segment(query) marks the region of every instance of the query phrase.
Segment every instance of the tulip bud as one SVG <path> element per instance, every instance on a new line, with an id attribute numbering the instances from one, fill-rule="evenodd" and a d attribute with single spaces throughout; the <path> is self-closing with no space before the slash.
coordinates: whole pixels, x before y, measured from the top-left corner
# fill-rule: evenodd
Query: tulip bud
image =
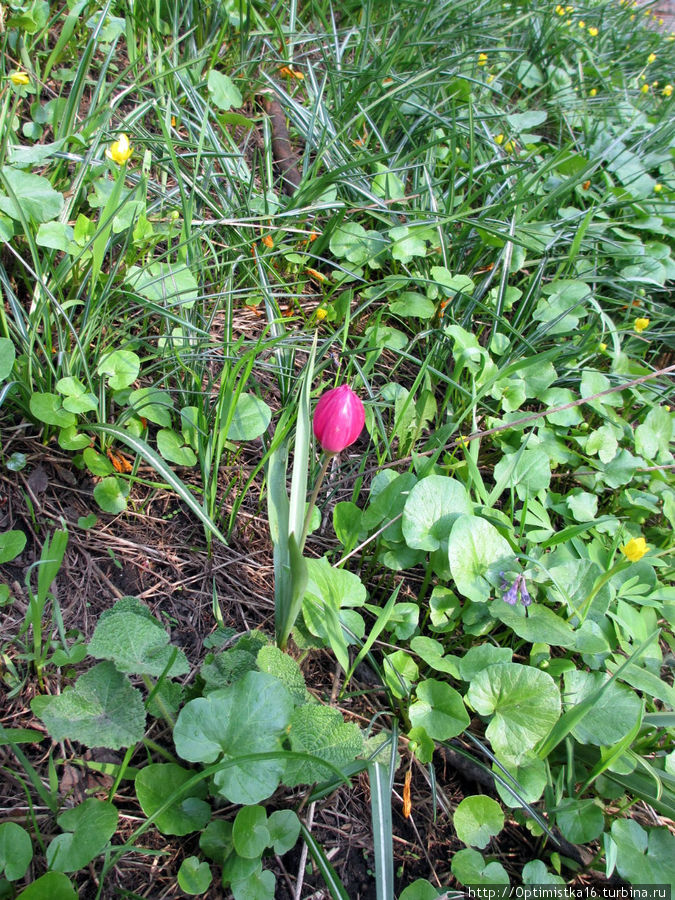
<path id="1" fill-rule="evenodd" d="M 365 421 L 365 412 L 362 402 L 347 384 L 325 392 L 319 399 L 313 418 L 313 429 L 315 437 L 325 451 L 332 454 L 337 453 L 354 443 L 362 431 Z"/>

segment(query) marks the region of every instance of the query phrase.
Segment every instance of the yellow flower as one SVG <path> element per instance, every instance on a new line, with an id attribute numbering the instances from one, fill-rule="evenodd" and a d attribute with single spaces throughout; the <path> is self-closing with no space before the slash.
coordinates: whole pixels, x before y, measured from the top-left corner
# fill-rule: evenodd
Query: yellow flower
<path id="1" fill-rule="evenodd" d="M 504 140 L 504 133 L 500 133 L 494 136 L 494 138 L 495 142 L 499 145 L 503 144 Z"/>
<path id="2" fill-rule="evenodd" d="M 574 7 L 570 5 L 565 6 L 566 12 L 571 13 L 574 11 Z"/>
<path id="3" fill-rule="evenodd" d="M 124 164 L 132 155 L 133 149 L 130 145 L 127 135 L 123 133 L 118 140 L 114 142 L 105 152 L 106 157 L 111 160 L 120 165 Z"/>
<path id="4" fill-rule="evenodd" d="M 650 323 L 650 319 L 645 317 L 639 317 L 635 319 L 634 328 L 637 333 L 641 333 L 648 328 Z"/>
<path id="5" fill-rule="evenodd" d="M 19 71 L 15 71 L 9 74 L 10 81 L 16 86 L 21 86 L 30 84 L 30 79 L 26 72 Z"/>
<path id="6" fill-rule="evenodd" d="M 598 35 L 599 31 L 597 27 L 593 26 L 592 26 L 588 28 L 588 33 L 591 37 L 595 37 Z"/>
<path id="7" fill-rule="evenodd" d="M 654 191 L 658 193 L 661 192 L 663 187 L 661 183 L 656 183 L 654 186 Z"/>
<path id="8" fill-rule="evenodd" d="M 671 84 L 666 84 L 662 90 L 662 95 L 666 97 L 670 97 L 672 95 L 673 91 L 673 85 Z"/>
<path id="9" fill-rule="evenodd" d="M 580 20 L 578 23 L 579 28 L 584 29 L 586 26 L 586 24 L 584 20 Z"/>
<path id="10" fill-rule="evenodd" d="M 565 10 L 563 6 L 559 4 L 555 6 L 555 12 L 561 17 L 565 15 Z"/>
<path id="11" fill-rule="evenodd" d="M 515 149 L 515 142 L 510 140 L 511 141 L 507 141 L 504 145 L 504 148 L 507 153 L 513 153 Z"/>
<path id="12" fill-rule="evenodd" d="M 589 92 L 589 97 L 595 97 L 597 94 L 597 88 L 591 88 Z"/>
<path id="13" fill-rule="evenodd" d="M 648 93 L 649 89 L 649 85 L 645 83 L 640 89 L 643 94 L 644 94 Z"/>
<path id="14" fill-rule="evenodd" d="M 631 538 L 624 546 L 620 548 L 621 552 L 626 556 L 629 561 L 636 562 L 640 560 L 649 550 L 649 549 L 643 536 L 638 538 Z"/>
<path id="15" fill-rule="evenodd" d="M 488 74 L 487 83 L 489 84 L 493 82 L 491 81 L 494 81 L 496 77 L 494 74 L 490 74 L 489 76 Z"/>
<path id="16" fill-rule="evenodd" d="M 483 52 L 479 54 L 478 59 L 478 66 L 484 66 L 488 63 L 488 58 L 487 54 Z"/>
<path id="17" fill-rule="evenodd" d="M 656 54 L 652 52 L 653 53 L 650 53 L 647 59 L 648 64 L 654 63 L 653 62 L 657 59 Z"/>
<path id="18" fill-rule="evenodd" d="M 607 344 L 604 342 L 600 342 L 598 346 L 600 352 L 605 352 L 607 349 Z"/>
<path id="19" fill-rule="evenodd" d="M 315 312 L 316 318 L 318 321 L 322 321 L 326 318 L 328 313 L 326 309 L 321 307 L 318 307 Z"/>

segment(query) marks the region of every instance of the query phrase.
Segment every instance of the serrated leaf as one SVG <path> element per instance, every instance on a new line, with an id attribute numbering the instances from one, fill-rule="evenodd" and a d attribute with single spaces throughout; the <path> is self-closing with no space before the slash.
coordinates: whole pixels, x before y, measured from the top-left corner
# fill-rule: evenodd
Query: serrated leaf
<path id="1" fill-rule="evenodd" d="M 341 769 L 353 761 L 363 748 L 363 739 L 360 731 L 354 723 L 345 723 L 338 710 L 316 704 L 306 704 L 295 709 L 291 718 L 290 739 L 291 749 L 297 752 L 305 752 L 327 761 Z M 317 762 L 289 760 L 283 782 L 290 786 L 313 783 L 335 777 L 335 773 L 332 769 Z"/>
<path id="2" fill-rule="evenodd" d="M 167 674 L 170 678 L 189 673 L 189 664 L 183 651 L 169 645 L 169 636 L 159 622 L 135 611 L 113 608 L 110 615 L 99 620 L 88 647 L 89 654 L 95 658 L 112 660 L 120 671 L 135 674 L 146 674 L 158 677 L 164 672 L 173 654 L 177 654 Z"/>
<path id="3" fill-rule="evenodd" d="M 257 664 L 260 670 L 276 677 L 284 684 L 293 698 L 296 704 L 304 703 L 308 697 L 305 681 L 297 661 L 274 645 L 267 645 L 260 650 L 257 657 Z"/>
<path id="4" fill-rule="evenodd" d="M 132 746 L 142 739 L 145 728 L 145 713 L 141 693 L 131 685 L 125 675 L 119 672 L 112 663 L 106 661 L 98 664 L 80 677 L 72 688 L 66 688 L 61 695 L 35 697 L 31 702 L 31 709 L 44 723 L 53 739 L 59 742 L 66 739 L 79 741 L 89 747 L 105 747 L 111 749 Z"/>

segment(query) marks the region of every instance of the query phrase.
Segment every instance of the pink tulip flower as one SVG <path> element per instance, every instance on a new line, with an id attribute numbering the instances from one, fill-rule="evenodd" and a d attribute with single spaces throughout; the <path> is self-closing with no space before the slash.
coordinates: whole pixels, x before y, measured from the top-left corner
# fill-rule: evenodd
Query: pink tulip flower
<path id="1" fill-rule="evenodd" d="M 361 401 L 347 384 L 324 392 L 317 404 L 313 420 L 313 432 L 324 451 L 330 454 L 338 453 L 354 443 L 362 431 L 365 421 L 365 410 Z"/>

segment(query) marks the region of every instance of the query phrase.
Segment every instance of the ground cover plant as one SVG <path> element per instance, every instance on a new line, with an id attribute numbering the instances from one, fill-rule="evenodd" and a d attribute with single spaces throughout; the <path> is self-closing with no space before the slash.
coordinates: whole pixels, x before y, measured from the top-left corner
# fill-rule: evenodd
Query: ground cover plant
<path id="1" fill-rule="evenodd" d="M 524 0 L 404 3 L 181 4 L 30 0 L 1 6 L 0 119 L 0 607 L 1 747 L 0 896 L 22 898 L 232 896 L 237 900 L 318 896 L 427 899 L 471 885 L 671 883 L 675 882 L 674 490 L 672 445 L 674 157 L 672 38 L 651 6 L 595 1 L 580 7 Z"/>

